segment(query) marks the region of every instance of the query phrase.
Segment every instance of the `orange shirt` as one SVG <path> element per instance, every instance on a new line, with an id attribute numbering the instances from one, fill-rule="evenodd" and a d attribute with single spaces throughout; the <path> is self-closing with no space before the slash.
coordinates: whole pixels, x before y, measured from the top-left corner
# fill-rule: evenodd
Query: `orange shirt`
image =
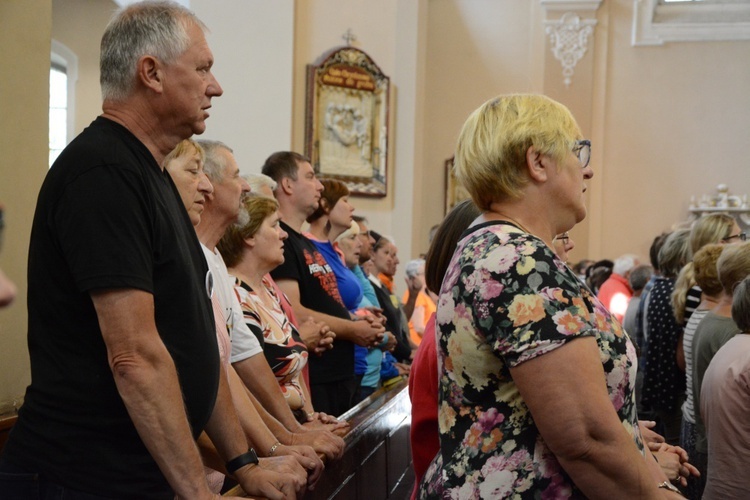
<path id="1" fill-rule="evenodd" d="M 427 321 L 436 310 L 436 306 L 432 299 L 428 296 L 426 292 L 422 291 L 418 295 L 415 304 L 414 310 L 412 316 L 409 320 L 410 337 L 413 343 L 418 346 L 421 342 Z M 402 298 L 402 302 L 406 303 L 408 299 L 408 289 Z"/>

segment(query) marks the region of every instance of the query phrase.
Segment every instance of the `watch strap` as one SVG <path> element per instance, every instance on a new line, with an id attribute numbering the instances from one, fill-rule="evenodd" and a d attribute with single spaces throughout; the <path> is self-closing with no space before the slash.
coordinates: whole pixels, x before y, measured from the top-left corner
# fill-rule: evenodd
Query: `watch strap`
<path id="1" fill-rule="evenodd" d="M 248 451 L 236 457 L 229 461 L 225 465 L 226 469 L 229 474 L 232 475 L 239 469 L 249 464 L 253 464 L 257 465 L 259 462 L 256 452 L 251 447 Z"/>

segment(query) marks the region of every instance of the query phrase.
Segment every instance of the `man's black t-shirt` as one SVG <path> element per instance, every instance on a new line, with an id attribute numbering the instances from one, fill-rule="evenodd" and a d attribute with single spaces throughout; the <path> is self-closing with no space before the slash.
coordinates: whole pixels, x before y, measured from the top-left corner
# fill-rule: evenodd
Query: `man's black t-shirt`
<path id="1" fill-rule="evenodd" d="M 175 362 L 192 431 L 196 438 L 206 424 L 214 406 L 219 376 L 219 359 L 211 305 L 207 290 L 207 267 L 197 237 L 170 176 L 161 170 L 146 147 L 121 125 L 100 117 L 65 149 L 50 170 L 39 193 L 30 242 L 28 276 L 28 336 L 32 381 L 4 452 L 4 459 L 23 468 L 39 472 L 44 478 L 76 490 L 120 498 L 173 498 L 174 494 L 137 433 L 116 388 L 90 292 L 105 289 L 137 289 L 153 294 L 156 329 Z"/>
<path id="2" fill-rule="evenodd" d="M 281 226 L 289 235 L 284 244 L 284 263 L 271 272 L 273 280 L 291 279 L 299 283 L 300 303 L 305 307 L 328 315 L 350 320 L 350 316 L 340 296 L 335 275 L 325 259 L 310 240 L 281 221 Z M 354 377 L 354 344 L 338 337 L 334 342 L 332 349 L 327 351 L 321 356 L 310 356 L 310 384 L 334 382 Z"/>

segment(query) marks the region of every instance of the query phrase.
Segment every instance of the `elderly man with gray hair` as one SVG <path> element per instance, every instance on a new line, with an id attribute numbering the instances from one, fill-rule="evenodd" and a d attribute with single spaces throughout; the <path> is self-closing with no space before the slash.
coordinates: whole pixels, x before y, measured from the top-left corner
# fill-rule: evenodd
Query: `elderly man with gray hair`
<path id="1" fill-rule="evenodd" d="M 601 286 L 598 292 L 597 297 L 617 319 L 622 324 L 624 316 L 633 293 L 628 281 L 630 273 L 634 268 L 640 264 L 639 258 L 635 255 L 631 254 L 625 254 L 615 259 L 613 270 L 610 276 Z"/>
<path id="2" fill-rule="evenodd" d="M 240 427 L 219 357 L 211 300 L 212 280 L 187 211 L 169 174 L 163 170 L 163 159 L 182 140 L 205 131 L 211 100 L 224 92 L 212 73 L 213 56 L 205 37 L 205 26 L 192 12 L 171 1 L 146 1 L 133 4 L 116 14 L 103 34 L 100 60 L 103 114 L 70 143 L 51 167 L 40 190 L 29 245 L 28 288 L 28 338 L 32 381 L 0 461 L 0 496 L 13 499 L 40 498 L 93 499 L 117 497 L 147 499 L 212 499 L 195 441 L 204 428 L 216 446 L 227 470 L 248 493 L 276 499 L 292 498 L 304 483 L 282 485 L 269 478 L 279 476 L 261 468 Z"/>

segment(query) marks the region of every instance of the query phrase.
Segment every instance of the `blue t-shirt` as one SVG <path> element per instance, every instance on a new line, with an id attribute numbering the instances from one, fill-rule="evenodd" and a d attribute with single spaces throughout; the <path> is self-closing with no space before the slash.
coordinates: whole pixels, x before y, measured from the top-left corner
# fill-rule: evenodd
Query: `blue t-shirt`
<path id="1" fill-rule="evenodd" d="M 311 238 L 311 240 L 322 254 L 334 273 L 338 286 L 340 295 L 346 307 L 350 312 L 354 312 L 359 307 L 363 295 L 362 288 L 358 279 L 351 270 L 346 267 L 342 261 L 340 256 L 329 241 L 321 241 Z"/>

